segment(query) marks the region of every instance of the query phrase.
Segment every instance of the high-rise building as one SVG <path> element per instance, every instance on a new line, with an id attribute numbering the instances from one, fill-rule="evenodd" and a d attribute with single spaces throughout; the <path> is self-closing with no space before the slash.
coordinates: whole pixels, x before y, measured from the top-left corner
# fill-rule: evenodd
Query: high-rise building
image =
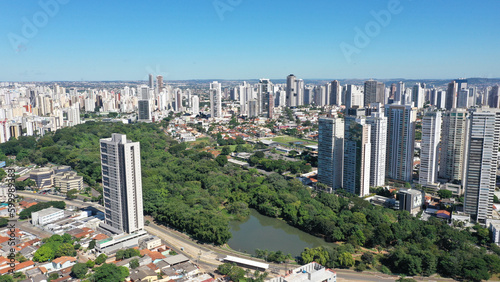
<path id="1" fill-rule="evenodd" d="M 150 89 L 154 89 L 154 79 L 152 74 L 149 74 L 149 87 Z"/>
<path id="2" fill-rule="evenodd" d="M 222 117 L 222 95 L 221 84 L 216 81 L 214 81 L 214 82 L 210 84 L 210 98 L 211 116 L 212 118 L 217 117 L 219 118 Z"/>
<path id="3" fill-rule="evenodd" d="M 386 174 L 387 178 L 408 182 L 412 180 L 414 148 L 415 127 L 416 115 L 416 109 L 408 105 L 402 105 L 392 104 L 390 105 L 386 105 L 385 109 L 388 120 L 388 132 L 386 160 Z"/>
<path id="4" fill-rule="evenodd" d="M 195 115 L 199 114 L 200 111 L 199 106 L 199 97 L 195 95 L 194 95 L 192 96 L 191 97 L 191 113 Z"/>
<path id="5" fill-rule="evenodd" d="M 105 211 L 105 225 L 112 231 L 118 233 L 123 232 L 130 233 L 144 229 L 141 169 L 140 144 L 126 139 L 126 135 L 113 133 L 111 138 L 100 139 L 100 147 L 103 190 L 103 203 Z"/>
<path id="6" fill-rule="evenodd" d="M 319 119 L 319 132 L 318 155 L 318 181 L 334 189 L 342 188 L 343 158 L 344 120 L 335 114 L 331 117 L 324 117 Z"/>
<path id="7" fill-rule="evenodd" d="M 331 81 L 330 105 L 334 105 L 338 106 L 342 105 L 342 87 L 339 82 L 338 80 Z"/>
<path id="8" fill-rule="evenodd" d="M 494 85 L 489 92 L 488 99 L 488 106 L 491 108 L 500 108 L 500 103 L 499 94 L 500 94 L 498 85 Z"/>
<path id="9" fill-rule="evenodd" d="M 440 111 L 430 111 L 424 114 L 422 121 L 422 138 L 420 159 L 419 184 L 428 187 L 433 187 L 437 184 L 438 168 L 438 158 L 439 144 L 441 136 L 441 128 L 442 120 Z"/>
<path id="10" fill-rule="evenodd" d="M 345 104 L 346 108 L 360 107 L 360 108 L 364 106 L 364 102 L 363 91 L 360 86 L 354 85 L 347 85 L 346 88 L 345 101 L 346 99 Z"/>
<path id="11" fill-rule="evenodd" d="M 496 175 L 498 164 L 498 153 L 500 138 L 500 112 L 496 109 L 477 109 L 471 112 L 469 119 L 469 137 L 466 154 L 466 163 L 464 183 L 465 192 L 464 207 L 464 211 L 469 214 L 479 222 L 484 223 L 486 219 L 492 216 L 492 212 L 493 198 L 496 185 Z"/>
<path id="12" fill-rule="evenodd" d="M 295 87 L 297 98 L 296 105 L 299 106 L 304 105 L 304 81 L 301 79 L 297 79 L 296 82 L 296 87 Z"/>
<path id="13" fill-rule="evenodd" d="M 421 108 L 423 108 L 424 104 L 425 97 L 424 92 L 425 94 L 425 89 L 422 85 L 424 84 L 418 83 L 415 85 L 414 85 L 412 93 L 412 100 L 414 107 Z"/>
<path id="14" fill-rule="evenodd" d="M 404 104 L 405 85 L 402 81 L 401 81 L 395 86 L 397 87 L 395 92 L 394 95 L 394 103 L 399 104 Z"/>
<path id="15" fill-rule="evenodd" d="M 371 125 L 371 141 L 370 174 L 370 187 L 376 187 L 385 185 L 386 154 L 387 140 L 387 119 L 384 114 L 384 110 L 381 106 L 381 104 L 377 103 L 376 109 L 370 113 L 372 114 L 366 118 L 366 122 Z"/>
<path id="16" fill-rule="evenodd" d="M 286 97 L 286 106 L 289 107 L 296 107 L 297 105 L 297 91 L 296 86 L 297 88 L 296 77 L 292 74 L 290 74 L 287 78 Z"/>
<path id="17" fill-rule="evenodd" d="M 376 80 L 369 80 L 364 82 L 364 105 L 366 106 L 371 104 L 372 103 L 380 103 L 385 104 L 385 87 L 384 83 L 375 81 Z"/>
<path id="18" fill-rule="evenodd" d="M 270 95 L 272 99 L 273 93 L 272 94 L 273 90 L 274 87 L 272 83 L 269 79 L 260 79 L 258 86 L 257 100 L 258 102 L 258 115 L 265 115 L 269 117 L 270 107 L 272 103 L 270 103 Z"/>
<path id="19" fill-rule="evenodd" d="M 163 89 L 164 88 L 163 81 L 163 76 L 159 75 L 157 77 L 157 93 L 160 93 Z"/>
<path id="20" fill-rule="evenodd" d="M 454 108 L 456 108 L 457 102 L 458 89 L 458 85 L 456 81 L 453 81 L 448 84 L 447 93 L 446 91 L 445 106 L 446 110 L 450 110 Z"/>
<path id="21" fill-rule="evenodd" d="M 343 179 L 343 189 L 346 191 L 359 196 L 364 196 L 369 194 L 370 180 L 370 172 L 371 144 L 370 140 L 371 134 L 371 126 L 367 124 L 364 116 L 346 116 L 345 119 L 344 144 L 344 156 Z"/>
<path id="22" fill-rule="evenodd" d="M 455 180 L 459 181 L 462 180 L 464 165 L 464 154 L 466 150 L 467 132 L 467 118 L 468 114 L 467 110 L 458 108 L 446 112 L 443 116 L 443 120 L 441 142 L 440 162 L 439 171 L 439 177 L 451 181 Z"/>

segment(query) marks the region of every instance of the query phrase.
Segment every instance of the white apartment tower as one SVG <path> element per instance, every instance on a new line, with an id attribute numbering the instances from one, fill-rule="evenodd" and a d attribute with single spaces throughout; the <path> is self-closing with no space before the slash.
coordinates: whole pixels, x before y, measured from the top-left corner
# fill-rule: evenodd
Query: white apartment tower
<path id="1" fill-rule="evenodd" d="M 319 119 L 319 132 L 318 155 L 318 181 L 334 189 L 341 188 L 342 186 L 342 179 L 344 144 L 344 121 L 335 114 L 331 117 L 324 117 Z"/>
<path id="2" fill-rule="evenodd" d="M 383 109 L 379 103 L 376 110 L 377 111 L 373 111 L 370 116 L 366 118 L 366 122 L 371 125 L 371 156 L 370 160 L 371 164 L 370 169 L 370 187 L 385 186 L 385 172 L 386 158 L 387 136 L 387 117 L 385 117 Z"/>
<path id="3" fill-rule="evenodd" d="M 140 148 L 140 144 L 126 139 L 126 135 L 113 133 L 111 138 L 100 139 L 100 144 L 102 173 L 103 191 L 103 203 L 105 210 L 105 225 L 112 227 L 111 229 L 129 233 L 144 229 L 142 189 Z"/>
<path id="4" fill-rule="evenodd" d="M 344 143 L 344 156 L 343 179 L 343 189 L 351 193 L 362 197 L 369 194 L 370 180 L 370 172 L 371 144 L 370 140 L 371 134 L 371 126 L 366 124 L 366 120 L 364 117 L 356 116 L 346 116 L 345 120 Z"/>
<path id="5" fill-rule="evenodd" d="M 484 108 L 472 111 L 468 120 L 469 124 L 469 136 L 466 156 L 466 164 L 464 176 L 464 186 L 465 190 L 464 211 L 476 218 L 478 222 L 484 223 L 486 219 L 492 215 L 493 198 L 496 184 L 496 175 L 498 163 L 498 153 L 500 138 L 500 110 Z"/>
<path id="6" fill-rule="evenodd" d="M 432 187 L 437 183 L 438 169 L 438 158 L 439 144 L 441 136 L 441 130 L 442 120 L 440 111 L 430 111 L 425 114 L 422 120 L 422 131 L 421 154 L 420 158 L 421 160 L 419 176 L 419 183 L 423 186 Z"/>
<path id="7" fill-rule="evenodd" d="M 412 178 L 413 166 L 414 144 L 416 113 L 416 109 L 408 105 L 402 105 L 392 104 L 385 107 L 388 120 L 387 149 L 386 158 L 387 156 L 386 167 L 386 176 L 391 179 L 410 182 Z"/>
<path id="8" fill-rule="evenodd" d="M 445 113 L 443 117 L 440 160 L 439 177 L 446 179 L 449 181 L 456 180 L 462 180 L 463 176 L 467 136 L 467 119 L 468 113 L 466 109 L 459 109 L 455 108 Z"/>
<path id="9" fill-rule="evenodd" d="M 219 118 L 222 117 L 222 94 L 221 85 L 219 82 L 215 81 L 212 83 L 210 83 L 210 100 L 211 116 L 212 118 L 217 117 Z"/>

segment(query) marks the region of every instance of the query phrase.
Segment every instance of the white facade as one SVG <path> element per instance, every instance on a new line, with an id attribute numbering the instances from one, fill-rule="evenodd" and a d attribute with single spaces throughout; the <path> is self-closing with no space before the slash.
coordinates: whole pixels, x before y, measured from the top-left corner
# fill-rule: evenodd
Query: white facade
<path id="1" fill-rule="evenodd" d="M 318 181 L 334 189 L 341 188 L 342 184 L 344 140 L 344 120 L 335 115 L 331 118 L 319 118 L 319 132 L 318 155 Z"/>
<path id="2" fill-rule="evenodd" d="M 222 117 L 222 95 L 221 84 L 216 81 L 214 81 L 214 82 L 210 84 L 210 100 L 211 116 L 212 118 L 217 117 L 219 118 Z"/>
<path id="3" fill-rule="evenodd" d="M 441 124 L 442 126 L 441 112 L 437 111 L 426 113 L 422 120 L 422 137 L 420 158 L 421 160 L 419 176 L 419 183 L 424 186 L 433 186 L 437 183 L 438 165 L 438 154 L 441 135 Z"/>
<path id="4" fill-rule="evenodd" d="M 42 226 L 47 224 L 58 220 L 64 217 L 64 210 L 59 209 L 51 207 L 51 208 L 44 209 L 37 212 L 33 212 L 31 215 L 32 219 L 32 224 L 34 225 L 38 225 Z"/>
<path id="5" fill-rule="evenodd" d="M 478 222 L 483 222 L 492 215 L 493 197 L 496 185 L 496 175 L 498 163 L 498 151 L 500 139 L 500 112 L 496 109 L 486 109 L 477 109 L 471 113 L 469 120 L 469 128 L 468 143 L 466 155 L 466 163 L 464 185 L 465 192 L 464 209 L 466 213 L 476 217 Z"/>
<path id="6" fill-rule="evenodd" d="M 126 135 L 113 133 L 111 138 L 101 139 L 101 156 L 103 187 L 103 199 L 105 211 L 105 224 L 124 232 L 130 233 L 144 229 L 141 168 L 140 145 L 138 142 L 132 142 L 126 139 Z"/>
<path id="7" fill-rule="evenodd" d="M 377 112 L 372 112 L 371 116 L 366 118 L 367 123 L 371 125 L 371 143 L 372 147 L 371 150 L 370 183 L 370 187 L 385 186 L 385 172 L 386 158 L 387 136 L 387 119 L 384 114 L 383 109 L 379 106 Z"/>

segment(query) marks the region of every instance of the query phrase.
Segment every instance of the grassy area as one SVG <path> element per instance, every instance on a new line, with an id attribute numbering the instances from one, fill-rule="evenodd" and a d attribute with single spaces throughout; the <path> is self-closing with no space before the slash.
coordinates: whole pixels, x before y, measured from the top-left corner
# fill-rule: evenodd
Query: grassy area
<path id="1" fill-rule="evenodd" d="M 276 137 L 272 139 L 272 141 L 281 143 L 298 142 L 305 142 L 301 145 L 309 145 L 313 144 L 317 146 L 318 142 L 310 140 L 298 138 L 290 136 L 279 136 L 281 137 Z"/>
<path id="2" fill-rule="evenodd" d="M 201 143 L 210 143 L 210 137 L 200 137 L 202 138 L 198 138 L 196 141 L 190 142 L 189 141 L 189 145 L 194 146 Z"/>

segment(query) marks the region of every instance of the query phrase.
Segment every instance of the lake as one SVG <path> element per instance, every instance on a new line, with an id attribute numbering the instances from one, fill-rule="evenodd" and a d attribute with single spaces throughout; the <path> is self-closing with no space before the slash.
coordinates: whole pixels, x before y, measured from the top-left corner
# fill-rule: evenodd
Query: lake
<path id="1" fill-rule="evenodd" d="M 230 225 L 232 236 L 228 243 L 231 248 L 237 251 L 246 252 L 251 254 L 255 254 L 255 249 L 275 251 L 281 250 L 285 254 L 291 253 L 293 257 L 298 256 L 307 247 L 311 248 L 313 247 L 333 245 L 333 243 L 327 243 L 322 239 L 309 234 L 289 225 L 282 220 L 261 215 L 255 210 L 251 209 L 250 217 L 244 221 L 232 221 Z"/>

